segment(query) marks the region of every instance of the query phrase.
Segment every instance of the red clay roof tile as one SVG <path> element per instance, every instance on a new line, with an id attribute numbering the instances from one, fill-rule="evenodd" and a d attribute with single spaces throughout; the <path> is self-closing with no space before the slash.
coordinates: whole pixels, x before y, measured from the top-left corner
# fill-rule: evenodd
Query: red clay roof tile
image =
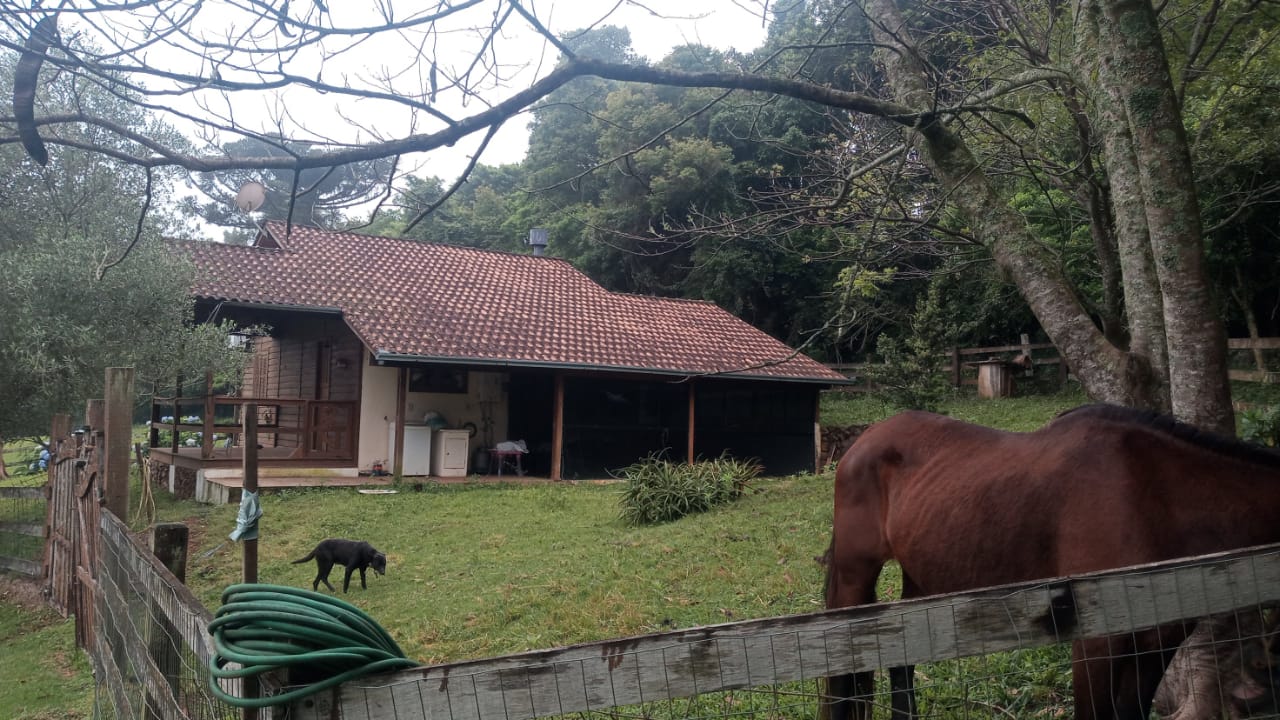
<path id="1" fill-rule="evenodd" d="M 691 375 L 712 374 L 841 383 L 845 378 L 708 302 L 611 293 L 562 260 L 296 226 L 286 239 L 284 223 L 267 223 L 259 248 L 208 242 L 182 242 L 198 269 L 194 295 L 214 300 L 340 310 L 349 326 L 375 354 L 452 362 L 505 363 L 536 366 L 559 365 Z"/>

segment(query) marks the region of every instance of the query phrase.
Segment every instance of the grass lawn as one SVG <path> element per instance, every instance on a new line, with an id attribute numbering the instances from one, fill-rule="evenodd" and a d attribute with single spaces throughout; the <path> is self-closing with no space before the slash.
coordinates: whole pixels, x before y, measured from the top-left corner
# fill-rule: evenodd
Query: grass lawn
<path id="1" fill-rule="evenodd" d="M 823 571 L 814 559 L 829 543 L 832 476 L 823 474 L 757 480 L 741 500 L 713 511 L 659 526 L 635 528 L 619 521 L 619 484 L 426 485 L 421 491 L 402 486 L 397 494 L 363 495 L 352 489 L 290 491 L 263 495 L 259 568 L 260 582 L 310 588 L 315 563 L 291 564 L 326 536 L 368 540 L 389 556 L 387 576 L 369 575 L 369 589 L 359 589 L 358 574 L 349 593 L 341 594 L 341 567 L 331 577 L 341 597 L 366 611 L 394 637 L 409 657 L 429 665 L 671 629 L 821 610 Z M 85 660 L 74 652 L 71 625 L 40 609 L 7 601 L 0 587 L 0 676 L 25 680 L 0 684 L 0 718 L 84 718 L 92 685 Z M 967 689 L 964 712 L 990 705 L 991 714 L 1036 715 L 1046 708 L 1059 708 L 1065 680 L 1059 647 L 921 668 L 921 683 L 955 684 L 960 676 L 1014 675 L 1014 679 Z M 241 545 L 226 540 L 235 523 L 236 507 L 177 502 L 157 492 L 155 519 L 187 521 L 192 530 L 187 577 L 194 592 L 213 611 L 224 588 L 240 581 Z M 957 418 L 1013 430 L 1034 430 L 1062 410 L 1087 402 L 1082 394 L 1066 393 L 985 401 L 959 394 L 942 408 Z M 824 424 L 839 425 L 873 422 L 895 412 L 870 396 L 829 392 L 823 399 Z M 899 578 L 892 570 L 882 577 L 882 595 L 896 598 Z M 130 518 L 138 531 L 147 520 Z M 1021 714 L 1019 702 L 1037 708 Z"/>
<path id="2" fill-rule="evenodd" d="M 87 656 L 78 651 L 74 642 L 74 620 L 64 620 L 46 606 L 34 583 L 0 574 L 0 679 L 0 716 L 13 720 L 79 720 L 91 717 L 93 681 Z"/>
<path id="3" fill-rule="evenodd" d="M 477 658 L 661 630 L 816 610 L 821 607 L 822 572 L 815 560 L 830 539 L 830 476 L 802 476 L 756 482 L 753 492 L 729 507 L 659 526 L 632 528 L 617 520 L 620 485 L 571 484 L 472 486 L 429 486 L 421 492 L 404 489 L 393 495 L 362 495 L 353 490 L 283 492 L 263 496 L 259 566 L 260 582 L 310 588 L 316 564 L 291 564 L 325 536 L 366 539 L 388 555 L 387 576 L 369 576 L 369 590 L 360 590 L 357 574 L 349 593 L 341 595 L 341 567 L 330 576 L 341 596 L 365 610 L 389 631 L 410 657 L 428 663 Z M 242 546 L 222 542 L 234 525 L 234 506 L 210 511 L 188 563 L 188 584 L 213 609 L 222 588 L 239 580 Z"/>

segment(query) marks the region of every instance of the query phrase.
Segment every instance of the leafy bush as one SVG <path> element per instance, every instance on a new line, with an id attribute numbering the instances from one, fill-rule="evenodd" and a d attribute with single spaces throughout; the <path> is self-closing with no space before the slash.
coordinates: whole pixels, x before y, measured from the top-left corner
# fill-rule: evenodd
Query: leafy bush
<path id="1" fill-rule="evenodd" d="M 762 467 L 754 460 L 740 460 L 723 455 L 718 459 L 690 464 L 672 462 L 655 453 L 621 470 L 620 474 L 628 483 L 621 500 L 621 519 L 632 525 L 654 524 L 671 521 L 690 514 L 704 512 L 716 506 L 733 501 L 743 494 L 749 481 L 760 473 Z"/>
<path id="2" fill-rule="evenodd" d="M 1247 441 L 1271 447 L 1280 446 L 1280 405 L 1273 405 L 1265 407 L 1246 410 L 1240 414 L 1240 437 Z"/>
<path id="3" fill-rule="evenodd" d="M 868 379 L 879 388 L 877 392 L 887 403 L 896 408 L 935 411 L 952 393 L 946 370 L 949 361 L 946 356 L 946 350 L 955 344 L 966 328 L 958 325 L 946 318 L 942 302 L 940 286 L 934 283 L 918 301 L 905 338 L 896 338 L 887 333 L 880 335 L 877 344 L 877 352 L 885 364 L 868 366 L 867 373 Z"/>

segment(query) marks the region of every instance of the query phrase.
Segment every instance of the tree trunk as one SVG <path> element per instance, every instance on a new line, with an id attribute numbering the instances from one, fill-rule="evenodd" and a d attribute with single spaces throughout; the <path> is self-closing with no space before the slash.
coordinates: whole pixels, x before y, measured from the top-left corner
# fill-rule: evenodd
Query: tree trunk
<path id="1" fill-rule="evenodd" d="M 1140 186 L 1139 173 L 1131 135 L 1123 113 L 1122 102 L 1109 75 L 1110 68 L 1103 66 L 1098 57 L 1099 8 L 1090 3 L 1076 25 L 1082 32 L 1076 39 L 1077 66 L 1083 70 L 1082 76 L 1098 76 L 1100 88 L 1095 95 L 1101 150 L 1108 180 L 1107 186 L 1119 254 L 1129 335 L 1128 351 L 1144 359 L 1150 370 L 1145 382 L 1146 407 L 1164 412 L 1171 411 L 1167 341 L 1164 317 L 1164 305 L 1153 259 L 1145 209 L 1140 193 L 1132 191 Z"/>
<path id="2" fill-rule="evenodd" d="M 1225 328 L 1214 307 L 1204 271 L 1204 252 L 1200 213 L 1187 142 L 1155 12 L 1148 0 L 1095 0 L 1102 7 L 1102 21 L 1098 24 L 1103 83 L 1114 87 L 1123 104 L 1124 114 L 1131 134 L 1140 184 L 1129 188 L 1113 184 L 1113 195 L 1118 199 L 1129 193 L 1139 193 L 1144 207 L 1167 334 L 1171 405 L 1175 416 L 1206 429 L 1234 434 L 1234 424 L 1227 373 Z"/>
<path id="3" fill-rule="evenodd" d="M 922 156 L 957 207 L 972 225 L 974 233 L 1016 285 L 1045 330 L 1093 399 L 1141 407 L 1149 403 L 1144 390 L 1147 365 L 1143 359 L 1125 352 L 1108 342 L 1089 316 L 1062 271 L 1055 256 L 1028 230 L 1024 219 L 1000 196 L 962 139 L 939 120 L 931 120 L 913 129 L 923 141 Z M 915 108 L 932 108 L 932 98 L 925 83 L 925 75 L 912 48 L 911 34 L 893 0 L 868 0 L 868 12 L 873 19 L 876 41 L 891 49 L 879 53 L 891 85 L 900 103 Z"/>

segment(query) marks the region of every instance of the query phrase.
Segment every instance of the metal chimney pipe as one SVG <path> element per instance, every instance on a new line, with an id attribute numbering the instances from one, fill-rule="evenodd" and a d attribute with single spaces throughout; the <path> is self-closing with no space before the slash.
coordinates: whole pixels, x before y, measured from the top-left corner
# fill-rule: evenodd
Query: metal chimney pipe
<path id="1" fill-rule="evenodd" d="M 548 231 L 544 228 L 531 228 L 529 232 L 529 237 L 527 242 L 533 249 L 533 256 L 543 256 L 548 243 Z"/>

